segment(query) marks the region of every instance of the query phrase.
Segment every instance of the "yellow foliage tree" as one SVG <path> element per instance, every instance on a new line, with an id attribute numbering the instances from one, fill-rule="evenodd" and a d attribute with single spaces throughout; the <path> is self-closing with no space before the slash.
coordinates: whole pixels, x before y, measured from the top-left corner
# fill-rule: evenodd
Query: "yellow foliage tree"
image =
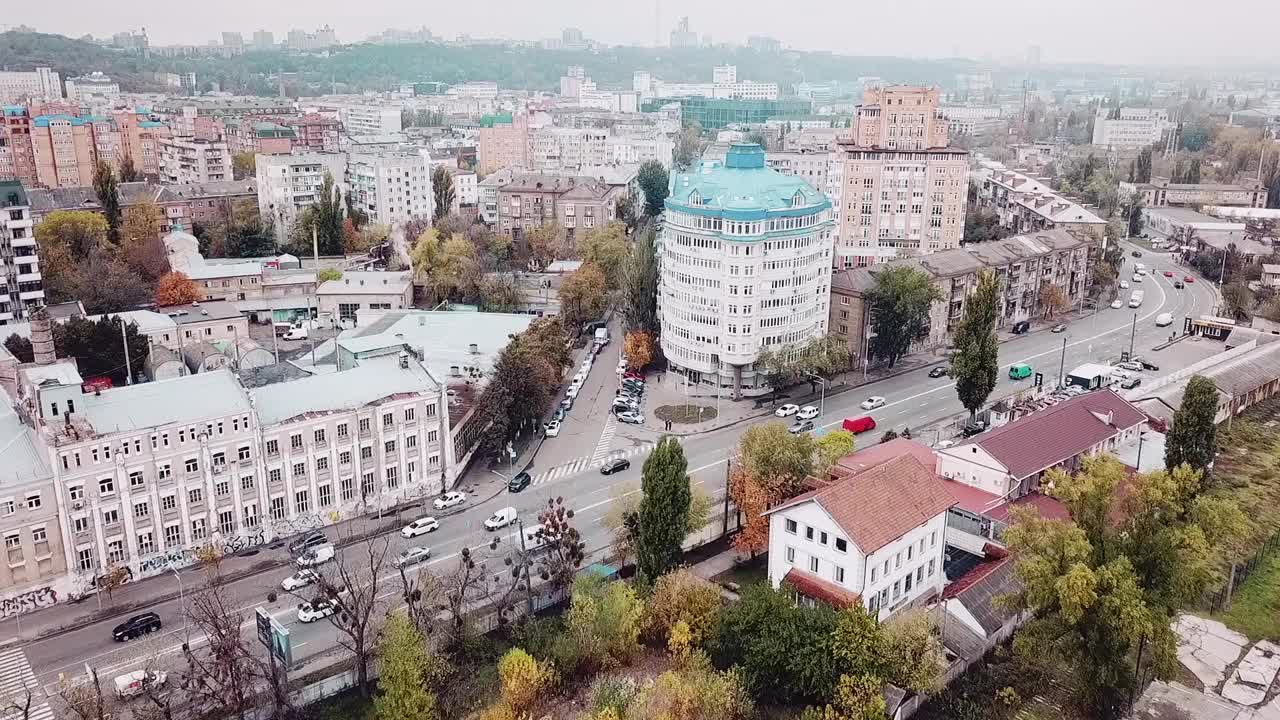
<path id="1" fill-rule="evenodd" d="M 172 305 L 187 304 L 199 301 L 201 296 L 198 286 L 184 273 L 176 271 L 171 271 L 160 278 L 157 284 L 155 299 L 157 304 L 162 307 Z"/>
<path id="2" fill-rule="evenodd" d="M 654 343 L 652 335 L 645 331 L 633 331 L 627 333 L 624 338 L 624 346 L 623 351 L 627 359 L 627 365 L 630 370 L 638 371 L 650 364 L 653 359 L 653 349 Z"/>

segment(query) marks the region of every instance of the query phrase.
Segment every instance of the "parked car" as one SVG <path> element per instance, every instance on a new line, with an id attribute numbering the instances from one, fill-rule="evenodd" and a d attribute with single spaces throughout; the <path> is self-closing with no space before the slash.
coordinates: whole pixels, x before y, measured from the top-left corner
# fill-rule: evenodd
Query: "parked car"
<path id="1" fill-rule="evenodd" d="M 572 409 L 573 403 L 573 399 L 567 397 L 561 401 L 559 407 L 566 413 Z"/>
<path id="2" fill-rule="evenodd" d="M 528 472 L 520 472 L 509 480 L 508 487 L 508 491 L 514 493 L 519 492 L 526 488 L 531 484 L 532 479 Z"/>
<path id="3" fill-rule="evenodd" d="M 1140 258 L 1144 255 L 1140 252 L 1141 251 L 1135 250 L 1131 252 L 1132 257 L 1139 258 Z"/>
<path id="4" fill-rule="evenodd" d="M 612 411 L 616 414 L 627 412 L 639 412 L 641 406 L 637 399 L 620 397 L 615 399 L 612 405 Z"/>
<path id="5" fill-rule="evenodd" d="M 497 511 L 482 523 L 485 528 L 491 531 L 500 529 L 509 525 L 515 522 L 517 518 L 517 510 L 513 507 L 505 507 Z"/>
<path id="6" fill-rule="evenodd" d="M 1120 387 L 1124 389 L 1132 389 L 1140 385 L 1141 379 L 1137 377 L 1132 377 L 1123 380 L 1120 384 Z"/>
<path id="7" fill-rule="evenodd" d="M 1176 289 L 1183 289 L 1185 286 L 1183 282 L 1179 280 L 1173 283 L 1173 287 Z"/>
<path id="8" fill-rule="evenodd" d="M 1142 365 L 1138 362 L 1133 360 L 1119 362 L 1114 366 L 1118 368 L 1129 371 L 1138 372 L 1143 369 Z"/>
<path id="9" fill-rule="evenodd" d="M 316 546 L 328 543 L 327 537 L 322 530 L 313 530 L 304 534 L 300 537 L 289 544 L 289 550 L 292 555 L 297 556 Z"/>
<path id="10" fill-rule="evenodd" d="M 1190 284 L 1190 283 L 1194 283 L 1195 279 L 1191 276 L 1189 275 L 1185 275 L 1183 279 L 1184 282 Z"/>
<path id="11" fill-rule="evenodd" d="M 1021 321 L 1015 322 L 1011 329 L 1012 333 L 1017 334 L 1024 334 L 1030 331 L 1031 324 L 1028 320 L 1022 320 Z"/>
<path id="12" fill-rule="evenodd" d="M 638 393 L 643 393 L 645 388 L 644 382 L 639 380 L 625 379 L 620 383 L 620 388 L 634 391 Z"/>
<path id="13" fill-rule="evenodd" d="M 325 543 L 314 547 L 304 553 L 297 558 L 296 563 L 300 568 L 314 567 L 334 559 L 335 553 L 335 547 L 330 543 Z"/>
<path id="14" fill-rule="evenodd" d="M 465 502 L 467 498 L 466 494 L 461 491 L 451 491 L 433 500 L 433 507 L 438 510 L 442 510 L 459 505 Z"/>
<path id="15" fill-rule="evenodd" d="M 564 407 L 560 406 L 557 406 L 553 413 L 552 418 L 554 420 L 563 422 L 563 420 L 567 417 L 567 413 Z"/>
<path id="16" fill-rule="evenodd" d="M 561 427 L 560 421 L 552 420 L 545 424 L 544 428 L 546 437 L 557 437 Z"/>
<path id="17" fill-rule="evenodd" d="M 1124 301 L 1120 299 L 1115 299 L 1109 306 L 1113 309 L 1121 309 L 1124 305 Z"/>
<path id="18" fill-rule="evenodd" d="M 1067 325 L 1063 323 L 1059 323 L 1052 328 L 1051 332 L 1055 334 L 1065 332 L 1067 329 Z"/>
<path id="19" fill-rule="evenodd" d="M 146 612 L 131 617 L 113 628 L 112 635 L 114 640 L 125 642 L 146 634 L 160 630 L 162 626 L 162 621 L 156 612 Z"/>
<path id="20" fill-rule="evenodd" d="M 886 404 L 885 398 L 880 396 L 872 396 L 865 400 L 860 405 L 860 407 L 865 410 L 871 410 L 882 407 Z"/>
<path id="21" fill-rule="evenodd" d="M 430 558 L 431 552 L 429 548 L 425 546 L 418 546 L 409 548 L 401 552 L 393 562 L 394 567 L 399 568 L 409 567 L 424 562 Z"/>
<path id="22" fill-rule="evenodd" d="M 1140 283 L 1143 281 L 1143 276 L 1137 273 L 1133 273 L 1132 278 L 1133 282 Z"/>
<path id="23" fill-rule="evenodd" d="M 634 411 L 625 411 L 617 414 L 617 419 L 622 422 L 630 424 L 635 424 L 639 425 L 644 423 L 644 416 Z"/>
<path id="24" fill-rule="evenodd" d="M 629 460 L 624 458 L 614 458 L 605 461 L 600 468 L 601 475 L 609 475 L 629 468 L 630 464 Z"/>
<path id="25" fill-rule="evenodd" d="M 641 373 L 637 371 L 628 371 L 623 374 L 624 380 L 632 380 L 643 383 L 645 380 L 645 376 Z"/>
<path id="26" fill-rule="evenodd" d="M 971 423 L 966 424 L 961 433 L 963 437 L 968 438 L 981 433 L 986 429 L 986 423 L 981 420 L 976 420 Z"/>
<path id="27" fill-rule="evenodd" d="M 1131 284 L 1127 281 L 1122 280 L 1119 284 L 1120 289 L 1129 289 Z"/>
<path id="28" fill-rule="evenodd" d="M 1143 358 L 1133 358 L 1132 361 L 1138 363 L 1144 370 L 1153 371 L 1159 371 L 1160 367 L 1156 364 Z"/>
<path id="29" fill-rule="evenodd" d="M 580 386 L 576 385 L 571 385 L 566 392 L 566 399 L 575 399 L 578 395 L 580 391 Z"/>
<path id="30" fill-rule="evenodd" d="M 796 416 L 798 420 L 809 420 L 818 417 L 819 413 L 819 409 L 814 406 L 804 406 L 799 411 Z"/>
<path id="31" fill-rule="evenodd" d="M 156 688 L 163 687 L 167 681 L 167 673 L 159 670 L 152 671 L 144 670 L 137 670 L 132 672 L 121 675 L 114 678 L 115 692 L 118 699 L 125 700 L 140 695 L 149 688 Z"/>
<path id="32" fill-rule="evenodd" d="M 928 378 L 937 378 L 945 376 L 948 374 L 948 370 L 946 366 L 939 365 L 932 368 L 928 374 Z"/>
<path id="33" fill-rule="evenodd" d="M 281 587 L 286 591 L 293 591 L 312 584 L 319 580 L 319 576 L 314 570 L 306 569 L 301 569 L 284 579 L 281 583 Z"/>
<path id="34" fill-rule="evenodd" d="M 846 418 L 842 424 L 842 429 L 856 434 L 875 429 L 877 425 L 873 417 L 866 416 L 855 418 Z"/>
<path id="35" fill-rule="evenodd" d="M 814 429 L 815 425 L 813 421 L 809 420 L 800 420 L 789 427 L 788 431 L 792 434 L 798 434 L 809 431 Z"/>
<path id="36" fill-rule="evenodd" d="M 299 622 L 306 623 L 310 623 L 334 615 L 337 611 L 337 605 L 335 601 L 329 598 L 320 598 L 309 602 L 304 602 L 298 605 L 297 612 L 297 618 Z"/>
<path id="37" fill-rule="evenodd" d="M 439 523 L 434 517 L 426 516 L 413 521 L 402 529 L 401 534 L 403 538 L 411 538 L 420 535 L 432 532 L 439 529 Z"/>
<path id="38" fill-rule="evenodd" d="M 783 405 L 775 410 L 775 417 L 788 417 L 797 413 L 801 408 L 797 405 L 788 403 Z"/>

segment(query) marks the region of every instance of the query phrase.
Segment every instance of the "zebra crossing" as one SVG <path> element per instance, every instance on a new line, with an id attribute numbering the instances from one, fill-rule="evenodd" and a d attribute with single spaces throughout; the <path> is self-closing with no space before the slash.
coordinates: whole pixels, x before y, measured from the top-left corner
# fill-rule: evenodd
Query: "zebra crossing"
<path id="1" fill-rule="evenodd" d="M 608 458 L 618 457 L 629 458 L 639 455 L 646 454 L 653 449 L 656 443 L 646 442 L 624 450 L 605 452 L 598 456 L 582 457 L 543 472 L 533 478 L 531 485 L 535 486 L 573 475 L 598 467 Z"/>
<path id="2" fill-rule="evenodd" d="M 617 427 L 616 415 L 610 414 L 607 417 L 604 428 L 590 460 L 594 463 L 598 463 L 603 462 L 608 455 Z"/>
<path id="3" fill-rule="evenodd" d="M 53 720 L 54 712 L 46 701 L 45 694 L 39 687 L 24 651 L 18 648 L 0 650 L 0 698 L 3 702 L 0 706 L 0 720 Z"/>

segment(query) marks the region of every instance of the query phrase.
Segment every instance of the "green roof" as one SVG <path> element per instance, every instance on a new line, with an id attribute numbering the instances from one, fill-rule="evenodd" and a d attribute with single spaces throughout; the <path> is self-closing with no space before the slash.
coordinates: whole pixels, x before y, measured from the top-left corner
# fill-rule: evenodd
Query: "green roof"
<path id="1" fill-rule="evenodd" d="M 736 220 L 749 220 L 800 215 L 810 215 L 830 207 L 830 202 L 825 195 L 800 178 L 786 175 L 765 166 L 765 153 L 758 144 L 733 144 L 727 154 L 724 163 L 704 162 L 692 172 L 672 175 L 670 196 L 664 201 L 667 208 L 700 215 L 720 216 Z"/>
<path id="2" fill-rule="evenodd" d="M 513 123 L 513 117 L 509 112 L 502 114 L 485 115 L 480 118 L 479 123 L 480 127 L 492 128 L 496 125 L 505 125 Z"/>

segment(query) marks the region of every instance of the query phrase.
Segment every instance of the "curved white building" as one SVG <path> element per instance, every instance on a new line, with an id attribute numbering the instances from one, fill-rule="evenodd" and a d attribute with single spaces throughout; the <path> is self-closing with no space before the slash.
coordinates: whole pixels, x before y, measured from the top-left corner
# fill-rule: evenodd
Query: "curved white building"
<path id="1" fill-rule="evenodd" d="M 833 221 L 831 204 L 825 195 L 798 178 L 786 176 L 765 167 L 765 154 L 758 144 L 734 144 L 723 162 L 705 162 L 692 172 L 673 175 L 663 217 L 659 306 L 662 350 L 673 369 L 701 386 L 726 388 L 733 397 L 763 394 L 770 389 L 752 365 L 763 349 L 798 346 L 827 332 Z"/>

